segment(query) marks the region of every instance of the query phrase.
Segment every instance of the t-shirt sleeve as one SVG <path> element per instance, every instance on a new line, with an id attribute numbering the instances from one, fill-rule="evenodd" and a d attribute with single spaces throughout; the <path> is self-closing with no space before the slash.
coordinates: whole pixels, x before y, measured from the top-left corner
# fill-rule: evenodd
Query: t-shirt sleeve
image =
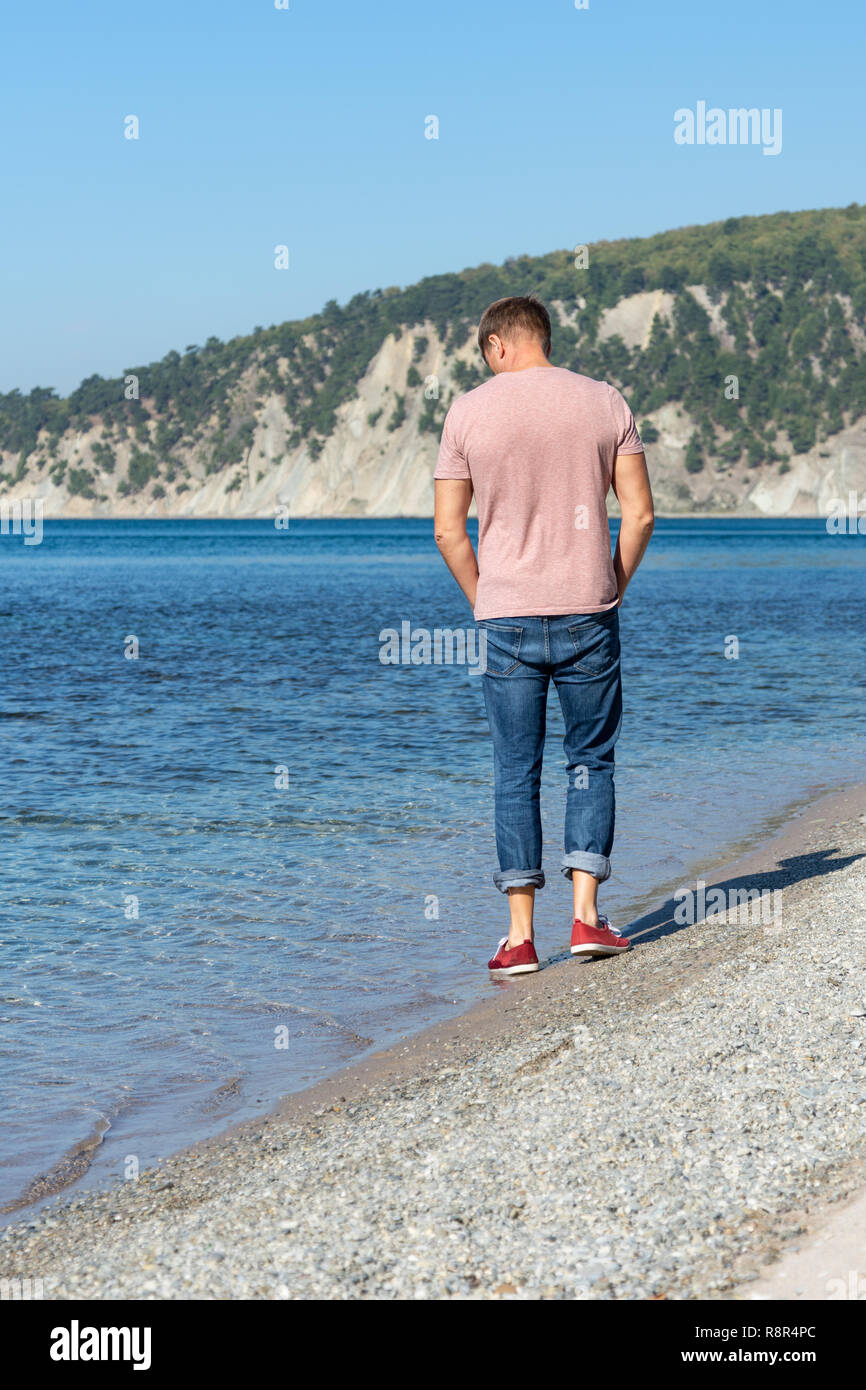
<path id="1" fill-rule="evenodd" d="M 446 416 L 443 429 L 434 479 L 469 479 L 471 474 L 466 460 L 454 437 L 453 406 Z"/>
<path id="2" fill-rule="evenodd" d="M 616 432 L 616 454 L 633 454 L 644 452 L 644 447 L 639 435 L 633 415 L 627 403 L 621 393 L 614 388 L 610 386 L 610 397 Z"/>

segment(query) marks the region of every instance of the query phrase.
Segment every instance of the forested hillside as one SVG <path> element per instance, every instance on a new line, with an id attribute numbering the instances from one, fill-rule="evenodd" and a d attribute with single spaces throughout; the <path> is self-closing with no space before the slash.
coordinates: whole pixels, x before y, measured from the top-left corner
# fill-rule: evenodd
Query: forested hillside
<path id="1" fill-rule="evenodd" d="M 866 395 L 866 207 L 845 208 L 745 218 L 634 239 L 506 261 L 428 278 L 414 286 L 365 292 L 305 320 L 261 328 L 224 344 L 214 337 L 150 364 L 131 365 L 116 378 L 89 377 L 65 399 L 46 388 L 0 395 L 0 481 L 3 495 L 44 495 L 49 514 L 268 514 L 279 501 L 301 514 L 426 512 L 439 432 L 450 400 L 485 376 L 473 337 L 484 305 L 501 295 L 535 292 L 549 305 L 555 323 L 553 361 L 618 385 L 631 402 L 652 459 L 657 451 L 663 500 L 669 509 L 748 509 L 760 478 L 767 497 L 787 497 L 777 480 L 807 455 L 812 477 L 842 440 L 849 480 L 859 473 Z"/>

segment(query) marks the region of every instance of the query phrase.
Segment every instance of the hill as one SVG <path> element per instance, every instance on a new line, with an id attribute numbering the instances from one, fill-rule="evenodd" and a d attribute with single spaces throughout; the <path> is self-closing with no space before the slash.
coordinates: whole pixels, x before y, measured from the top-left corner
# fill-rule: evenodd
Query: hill
<path id="1" fill-rule="evenodd" d="M 474 338 L 479 314 L 490 300 L 512 293 L 536 293 L 549 305 L 554 324 L 552 361 L 615 383 L 626 394 L 641 427 L 660 511 L 821 512 L 831 498 L 866 489 L 866 206 L 738 218 L 644 238 L 591 244 L 584 253 L 563 250 L 426 278 L 414 286 L 361 293 L 302 321 L 270 326 L 224 343 L 214 337 L 112 379 L 92 375 L 65 399 L 46 388 L 0 394 L 0 482 L 4 498 L 41 496 L 50 515 L 272 515 L 281 504 L 293 515 L 424 515 L 432 511 L 432 476 L 441 425 L 451 399 L 485 378 Z"/>

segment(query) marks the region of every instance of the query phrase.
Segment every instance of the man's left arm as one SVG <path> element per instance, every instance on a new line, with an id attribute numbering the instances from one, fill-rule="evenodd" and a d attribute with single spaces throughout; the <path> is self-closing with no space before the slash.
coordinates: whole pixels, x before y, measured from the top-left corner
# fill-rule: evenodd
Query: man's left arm
<path id="1" fill-rule="evenodd" d="M 450 571 L 474 610 L 479 572 L 475 553 L 467 531 L 466 523 L 473 494 L 472 479 L 447 479 L 435 479 L 434 533 L 437 546 Z"/>

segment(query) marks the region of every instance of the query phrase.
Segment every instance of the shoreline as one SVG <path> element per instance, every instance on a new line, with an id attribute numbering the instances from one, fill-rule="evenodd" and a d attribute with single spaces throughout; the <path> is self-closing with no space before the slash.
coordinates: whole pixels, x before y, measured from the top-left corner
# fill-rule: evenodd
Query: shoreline
<path id="1" fill-rule="evenodd" d="M 43 514 L 43 522 L 141 521 L 145 522 L 188 521 L 273 521 L 273 511 L 227 515 L 219 512 L 202 512 L 193 514 L 177 513 L 158 515 L 131 513 L 61 515 Z M 762 512 L 759 508 L 718 511 L 673 511 L 655 510 L 656 520 L 723 520 L 727 519 L 765 521 L 827 521 L 827 513 L 818 512 Z M 339 514 L 299 514 L 291 519 L 296 521 L 377 521 L 388 522 L 411 521 L 427 521 L 433 524 L 433 512 L 418 514 L 373 515 Z M 620 521 L 620 512 L 608 512 L 609 521 Z M 470 521 L 477 521 L 477 515 L 470 513 Z"/>
<path id="2" fill-rule="evenodd" d="M 457 1013 L 380 1045 L 374 1044 L 321 1078 L 284 1095 L 264 1109 L 228 1122 L 213 1135 L 182 1141 L 146 1166 L 214 1146 L 274 1121 L 300 1122 L 311 1117 L 321 1105 L 329 1106 L 360 1084 L 364 1092 L 377 1086 L 384 1076 L 404 1080 L 412 1077 L 412 1071 L 437 1044 L 453 1047 L 466 1031 L 480 1030 L 478 1037 L 491 1038 L 504 1026 L 504 1014 L 511 1010 L 503 997 L 511 982 L 484 980 L 484 993 Z M 112 1127 L 112 1121 L 102 1116 L 89 1131 L 65 1150 L 51 1167 L 33 1175 L 15 1198 L 0 1206 L 0 1230 L 32 1212 L 40 1212 L 56 1199 L 64 1200 L 75 1195 L 76 1184 L 87 1175 Z M 746 852 L 735 840 L 722 849 L 705 882 L 709 888 L 733 871 L 745 872 L 751 867 L 760 867 L 776 842 L 784 840 L 787 829 L 795 826 L 809 804 L 807 800 L 791 802 L 767 816 L 769 824 L 756 850 Z M 630 922 L 626 934 L 635 941 L 645 937 L 670 899 L 665 881 L 633 898 L 640 905 L 638 917 Z M 849 795 L 858 793 L 858 783 L 848 788 L 822 794 L 815 805 L 847 807 Z M 121 1180 L 104 1175 L 96 1186 L 80 1188 L 81 1196 L 118 1190 Z M 564 950 L 542 959 L 544 973 L 568 967 L 570 955 Z M 484 969 L 480 963 L 475 969 L 480 981 Z M 866 783 L 862 787 L 866 804 Z M 664 907 L 649 906 L 661 902 Z"/>
<path id="3" fill-rule="evenodd" d="M 304 1217 L 295 1218 L 298 1182 L 304 1185 L 312 1157 L 320 1174 L 333 1170 L 333 1195 L 353 1209 L 356 1200 L 338 1178 L 366 1130 L 381 1135 L 381 1147 L 411 1147 L 412 1115 L 433 1093 L 434 1116 L 454 1122 L 455 1090 L 468 1113 L 466 1130 L 447 1128 L 491 1158 L 487 1108 L 504 1099 L 502 1075 L 511 1080 L 508 1057 L 521 1056 L 517 1071 L 526 1076 L 561 1076 L 560 1062 L 574 1044 L 575 1018 L 592 1015 L 595 1028 L 625 1032 L 636 1010 L 644 1022 L 647 1011 L 700 1007 L 709 984 L 737 971 L 745 952 L 755 954 L 750 970 L 787 968 L 778 932 L 706 922 L 683 928 L 674 921 L 671 899 L 632 924 L 627 933 L 638 948 L 617 961 L 578 965 L 564 952 L 552 957 L 537 975 L 496 985 L 492 993 L 457 1016 L 371 1054 L 281 1102 L 270 1114 L 245 1120 L 143 1172 L 138 1181 L 43 1203 L 31 1221 L 21 1212 L 0 1236 L 0 1273 L 10 1276 L 9 1258 L 18 1259 L 24 1276 L 49 1268 L 59 1270 L 58 1297 L 306 1297 L 305 1286 L 295 1287 L 295 1275 L 220 1292 L 232 1265 L 226 1252 L 215 1264 L 198 1258 L 212 1244 L 211 1229 L 236 1220 L 247 1233 L 250 1202 L 259 1212 L 262 1186 L 278 1200 L 271 1213 L 291 1216 L 289 1234 L 303 1235 Z M 841 864 L 828 858 L 834 840 L 862 846 L 866 788 L 861 785 L 823 796 L 746 854 L 723 863 L 704 881 L 784 889 L 799 901 L 837 889 L 841 873 L 857 873 L 857 851 Z M 830 1202 L 853 1194 L 866 1179 L 866 1144 L 853 1144 L 828 1165 L 818 1193 L 804 1193 L 799 1222 L 788 1223 L 788 1237 L 825 1214 Z M 526 1275 L 499 1281 L 514 1286 L 514 1294 L 468 1279 L 452 1288 L 432 1282 L 423 1296 L 658 1296 L 598 1289 L 600 1257 L 583 1262 L 596 1276 L 584 1293 L 573 1283 L 534 1292 Z M 112 1282 L 98 1271 L 104 1257 L 111 1266 L 115 1232 L 128 1240 L 137 1234 L 164 1254 L 152 1266 L 167 1282 L 149 1277 L 149 1260 L 136 1272 L 136 1260 Z M 742 1234 L 747 1259 L 771 1255 L 786 1235 L 775 1225 L 753 1215 Z M 169 1275 L 167 1249 L 177 1216 L 189 1221 L 197 1257 Z M 348 1292 L 339 1271 L 326 1274 L 334 1288 L 312 1296 L 393 1297 L 387 1283 L 369 1286 L 377 1271 L 351 1276 L 359 1285 Z M 666 1297 L 731 1297 L 738 1271 L 735 1267 L 713 1294 L 671 1291 Z M 379 1171 L 380 1147 L 376 1143 L 355 1174 Z M 295 1172 L 288 1185 L 273 1176 L 287 1166 Z M 711 1025 L 707 1040 L 721 1043 L 725 1031 Z M 384 1181 L 385 1206 L 401 1193 Z M 756 1052 L 757 1068 L 779 1060 Z M 634 1061 L 648 1065 L 643 1041 Z M 528 1129 L 549 1123 L 547 1110 Z M 622 1014 L 622 992 L 629 994 L 629 1008 Z M 489 1100 L 486 1083 L 499 1076 Z M 395 1125 L 395 1111 L 411 1117 Z M 781 1212 L 795 1210 L 790 1195 Z M 615 1157 L 612 1149 L 601 1161 L 603 1167 Z M 327 1240 L 315 1247 L 324 1258 Z M 434 1122 L 432 1143 L 442 1127 Z"/>
<path id="4" fill-rule="evenodd" d="M 482 998 L 457 1015 L 374 1052 L 302 1090 L 286 1096 L 265 1115 L 230 1126 L 220 1134 L 178 1152 L 210 1149 L 233 1136 L 259 1128 L 263 1122 L 299 1123 L 313 1116 L 321 1107 L 347 1101 L 347 1093 L 359 1087 L 362 1096 L 383 1084 L 419 1078 L 418 1067 L 435 1044 L 469 1049 L 478 1041 L 492 1041 L 508 1030 L 507 1016 L 530 1001 L 517 997 L 517 989 L 531 988 L 533 1003 L 542 1004 L 551 996 L 559 997 L 567 984 L 564 974 L 574 963 L 568 953 L 561 951 L 542 961 L 541 971 L 518 982 L 493 981 L 494 994 Z M 746 853 L 733 852 L 713 869 L 704 880 L 708 888 L 725 881 L 728 877 L 767 872 L 768 855 L 774 852 L 781 858 L 796 853 L 804 843 L 800 823 L 806 816 L 811 822 L 813 813 L 802 810 L 778 813 L 785 818 L 782 827 L 760 843 L 759 847 Z M 856 784 L 850 788 L 825 794 L 814 805 L 812 811 L 822 810 L 822 819 L 840 819 L 866 811 L 866 784 Z M 649 911 L 629 925 L 625 933 L 632 942 L 651 939 L 679 929 L 673 921 L 669 896 L 660 907 Z"/>

